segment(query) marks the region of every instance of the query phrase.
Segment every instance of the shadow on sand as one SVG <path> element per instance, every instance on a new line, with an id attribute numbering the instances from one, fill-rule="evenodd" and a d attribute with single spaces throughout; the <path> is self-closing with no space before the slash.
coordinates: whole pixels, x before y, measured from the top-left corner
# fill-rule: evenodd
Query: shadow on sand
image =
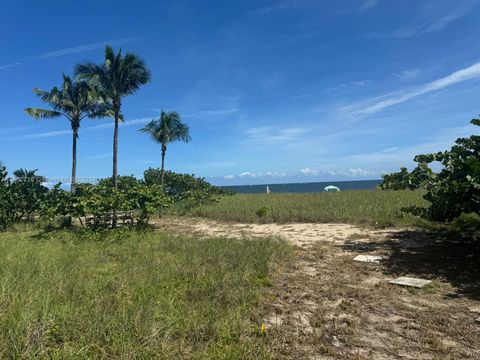
<path id="1" fill-rule="evenodd" d="M 480 244 L 473 242 L 450 233 L 439 231 L 413 230 L 407 230 L 387 233 L 386 238 L 382 240 L 363 241 L 359 243 L 354 240 L 346 242 L 342 247 L 347 251 L 364 252 L 382 252 L 389 257 L 382 263 L 385 273 L 393 277 L 400 276 L 411 276 L 433 280 L 437 279 L 449 282 L 458 290 L 446 296 L 453 297 L 465 296 L 480 301 Z"/>

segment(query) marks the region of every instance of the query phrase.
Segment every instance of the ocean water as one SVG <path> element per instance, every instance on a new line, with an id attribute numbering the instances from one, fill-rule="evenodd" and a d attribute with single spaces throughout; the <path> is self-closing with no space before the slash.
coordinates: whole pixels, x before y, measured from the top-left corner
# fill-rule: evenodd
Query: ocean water
<path id="1" fill-rule="evenodd" d="M 249 185 L 233 186 L 225 186 L 225 187 L 233 190 L 238 193 L 243 193 L 247 194 L 252 193 L 266 193 L 266 186 L 269 186 L 271 193 L 309 193 L 322 192 L 326 186 L 331 185 L 339 187 L 341 191 L 365 189 L 375 189 L 380 184 L 381 180 L 362 180 L 360 181 L 349 181 L 327 182 L 298 183 L 276 184 Z"/>

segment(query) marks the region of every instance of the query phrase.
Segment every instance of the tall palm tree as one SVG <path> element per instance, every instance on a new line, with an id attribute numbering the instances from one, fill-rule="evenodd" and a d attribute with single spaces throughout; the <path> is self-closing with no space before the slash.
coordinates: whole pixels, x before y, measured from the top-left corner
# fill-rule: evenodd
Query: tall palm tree
<path id="1" fill-rule="evenodd" d="M 162 111 L 159 119 L 154 119 L 143 128 L 138 131 L 148 134 L 153 140 L 161 145 L 161 185 L 164 185 L 164 171 L 165 157 L 168 144 L 177 141 L 182 141 L 186 143 L 191 140 L 188 126 L 182 122 L 180 115 L 176 112 L 166 112 Z"/>
<path id="2" fill-rule="evenodd" d="M 119 122 L 123 120 L 121 110 L 121 102 L 123 97 L 130 95 L 136 92 L 140 86 L 146 84 L 150 81 L 151 75 L 143 60 L 136 55 L 128 52 L 123 57 L 121 48 L 116 54 L 111 46 L 106 46 L 105 51 L 105 59 L 103 64 L 97 64 L 89 62 L 78 64 L 75 68 L 75 73 L 79 79 L 89 79 L 96 84 L 104 96 L 111 99 L 114 119 L 113 156 L 113 173 L 112 177 L 113 185 L 117 190 L 118 158 L 118 130 Z"/>
<path id="3" fill-rule="evenodd" d="M 88 82 L 77 82 L 71 79 L 69 76 L 63 75 L 63 83 L 61 88 L 54 87 L 49 91 L 43 91 L 37 88 L 32 91 L 44 102 L 50 106 L 52 110 L 36 108 L 25 108 L 25 112 L 36 119 L 45 119 L 63 117 L 67 118 L 70 123 L 73 137 L 72 150 L 72 167 L 71 192 L 75 192 L 76 181 L 77 145 L 78 133 L 81 122 L 85 117 L 96 118 L 108 116 L 111 113 L 109 104 L 103 101 L 98 95 L 94 88 Z"/>

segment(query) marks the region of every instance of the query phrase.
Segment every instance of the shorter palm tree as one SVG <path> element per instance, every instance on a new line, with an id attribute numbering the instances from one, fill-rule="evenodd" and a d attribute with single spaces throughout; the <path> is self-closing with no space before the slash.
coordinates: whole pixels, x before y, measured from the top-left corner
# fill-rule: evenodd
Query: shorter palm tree
<path id="1" fill-rule="evenodd" d="M 25 112 L 36 119 L 43 119 L 63 117 L 67 118 L 70 123 L 73 135 L 72 152 L 72 167 L 71 190 L 74 193 L 76 182 L 76 158 L 78 133 L 81 121 L 86 117 L 95 118 L 110 116 L 111 114 L 110 105 L 104 101 L 90 84 L 84 81 L 74 82 L 70 77 L 63 75 L 63 84 L 61 88 L 54 87 L 49 91 L 43 91 L 39 89 L 34 89 L 34 93 L 38 95 L 42 101 L 51 106 L 52 110 L 33 108 L 25 108 Z"/>
<path id="2" fill-rule="evenodd" d="M 184 124 L 181 119 L 179 114 L 176 112 L 166 112 L 162 111 L 159 119 L 154 119 L 143 128 L 138 131 L 149 135 L 156 143 L 161 144 L 161 185 L 164 185 L 164 179 L 165 157 L 168 144 L 177 141 L 181 141 L 188 143 L 191 139 L 188 125 Z"/>

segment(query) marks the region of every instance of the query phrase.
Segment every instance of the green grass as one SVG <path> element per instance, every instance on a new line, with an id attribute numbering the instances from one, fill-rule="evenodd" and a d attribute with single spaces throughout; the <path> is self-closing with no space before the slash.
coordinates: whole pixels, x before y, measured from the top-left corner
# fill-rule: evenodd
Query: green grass
<path id="1" fill-rule="evenodd" d="M 423 206 L 427 205 L 420 191 L 396 191 L 359 190 L 334 193 L 290 194 L 239 194 L 222 198 L 218 203 L 206 206 L 201 206 L 191 210 L 187 215 L 210 218 L 215 220 L 250 223 L 255 222 L 261 223 L 270 222 L 280 223 L 303 222 L 340 222 L 380 227 L 395 226 L 412 226 L 424 224 L 425 222 L 401 211 L 402 208 L 414 205 Z"/>
<path id="2" fill-rule="evenodd" d="M 71 232 L 57 232 L 50 236 L 37 237 L 30 231 L 0 233 L 0 358 L 30 358 L 83 359 L 100 358 L 121 359 L 146 358 L 175 359 L 179 358 L 198 359 L 260 359 L 268 357 L 263 338 L 257 335 L 259 325 L 251 321 L 264 285 L 269 283 L 269 269 L 274 262 L 289 254 L 289 245 L 277 240 L 236 240 L 214 239 L 196 240 L 192 238 L 154 233 L 123 232 L 110 234 L 100 240 L 98 236 L 76 235 Z"/>

